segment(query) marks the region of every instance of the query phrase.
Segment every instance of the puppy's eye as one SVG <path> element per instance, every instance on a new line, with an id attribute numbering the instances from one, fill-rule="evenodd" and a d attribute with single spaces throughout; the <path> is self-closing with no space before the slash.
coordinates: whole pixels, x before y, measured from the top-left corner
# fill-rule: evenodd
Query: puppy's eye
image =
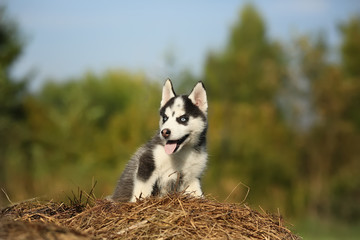
<path id="1" fill-rule="evenodd" d="M 179 120 L 180 120 L 180 122 L 184 123 L 188 121 L 189 119 L 189 117 L 184 115 L 185 116 L 181 116 Z"/>
<path id="2" fill-rule="evenodd" d="M 163 123 L 167 121 L 168 119 L 168 118 L 165 114 L 162 119 Z"/>

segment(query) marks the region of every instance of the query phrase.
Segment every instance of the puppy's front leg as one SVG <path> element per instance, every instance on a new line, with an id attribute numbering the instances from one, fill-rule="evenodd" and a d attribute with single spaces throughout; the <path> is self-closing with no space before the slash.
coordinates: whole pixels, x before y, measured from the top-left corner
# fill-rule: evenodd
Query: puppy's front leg
<path id="1" fill-rule="evenodd" d="M 193 196 L 197 197 L 201 197 L 203 194 L 201 188 L 200 180 L 197 178 L 196 178 L 189 182 L 189 183 L 186 187 L 185 192 L 191 194 Z"/>
<path id="2" fill-rule="evenodd" d="M 137 178 L 135 178 L 134 184 L 134 188 L 133 195 L 130 201 L 131 202 L 135 202 L 136 200 L 136 199 L 149 197 L 152 194 L 154 186 L 155 186 L 156 179 L 154 178 L 149 178 L 148 180 L 144 181 Z"/>

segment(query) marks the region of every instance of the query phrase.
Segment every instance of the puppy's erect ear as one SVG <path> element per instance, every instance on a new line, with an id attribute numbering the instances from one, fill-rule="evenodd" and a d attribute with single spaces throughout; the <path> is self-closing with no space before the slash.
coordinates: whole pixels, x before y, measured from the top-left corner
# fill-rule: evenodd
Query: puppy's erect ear
<path id="1" fill-rule="evenodd" d="M 162 107 L 172 98 L 176 96 L 176 95 L 173 89 L 172 83 L 170 79 L 167 79 L 163 87 L 162 94 L 161 106 L 159 107 Z"/>
<path id="2" fill-rule="evenodd" d="M 207 100 L 207 96 L 206 91 L 202 82 L 198 82 L 195 86 L 192 91 L 188 97 L 193 103 L 195 105 L 202 111 L 206 114 L 207 112 L 208 107 Z"/>

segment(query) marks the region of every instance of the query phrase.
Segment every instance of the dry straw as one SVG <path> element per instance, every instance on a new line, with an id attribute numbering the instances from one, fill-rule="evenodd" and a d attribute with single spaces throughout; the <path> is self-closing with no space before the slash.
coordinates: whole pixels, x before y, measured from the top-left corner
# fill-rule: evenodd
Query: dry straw
<path id="1" fill-rule="evenodd" d="M 74 201 L 68 205 L 56 202 L 25 202 L 3 209 L 0 214 L 0 239 L 245 239 L 300 239 L 284 226 L 280 216 L 260 212 L 251 209 L 246 205 L 222 203 L 206 198 L 195 198 L 182 194 L 172 194 L 164 197 L 140 199 L 135 203 L 117 203 L 102 199 L 90 204 L 83 204 L 79 201 Z"/>

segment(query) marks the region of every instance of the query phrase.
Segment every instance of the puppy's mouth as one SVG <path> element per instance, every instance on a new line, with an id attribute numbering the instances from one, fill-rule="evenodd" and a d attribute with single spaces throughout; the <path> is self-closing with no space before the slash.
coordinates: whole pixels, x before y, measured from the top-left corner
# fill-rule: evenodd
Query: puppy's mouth
<path id="1" fill-rule="evenodd" d="M 165 147 L 165 152 L 170 155 L 174 153 L 178 150 L 180 146 L 189 136 L 189 134 L 186 135 L 181 138 L 177 140 L 168 140 L 166 143 L 164 149 Z"/>

